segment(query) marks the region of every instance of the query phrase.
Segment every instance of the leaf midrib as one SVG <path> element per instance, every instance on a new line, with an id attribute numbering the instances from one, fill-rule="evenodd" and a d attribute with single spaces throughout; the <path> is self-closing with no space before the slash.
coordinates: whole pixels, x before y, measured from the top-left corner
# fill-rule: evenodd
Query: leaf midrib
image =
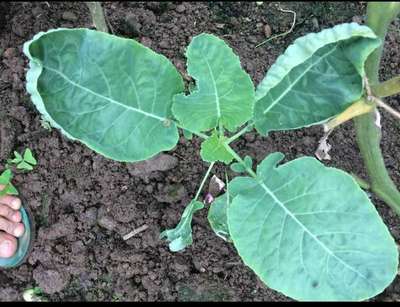
<path id="1" fill-rule="evenodd" d="M 275 202 L 277 204 L 283 209 L 286 214 L 290 217 L 303 229 L 304 233 L 306 233 L 320 245 L 328 254 L 332 256 L 346 267 L 367 281 L 374 288 L 376 287 L 361 273 L 345 262 L 340 258 L 332 251 L 309 230 L 308 229 L 304 224 L 300 222 L 292 212 L 286 208 L 286 207 L 271 190 L 267 187 L 263 181 L 259 180 L 258 181 L 258 182 L 263 189 L 264 189 L 266 193 L 270 195 Z"/>
<path id="2" fill-rule="evenodd" d="M 294 80 L 292 84 L 285 89 L 281 95 L 266 108 L 263 112 L 263 114 L 265 114 L 269 111 L 290 91 L 291 91 L 294 86 L 301 80 L 304 75 L 316 65 L 318 64 L 324 59 L 336 50 L 339 44 L 335 44 L 337 45 L 330 51 L 319 58 L 316 62 L 311 64 L 308 68 L 305 69 L 303 73 L 302 73 Z M 284 78 L 276 85 L 277 87 L 282 82 Z M 268 93 L 268 92 L 263 96 L 265 97 Z M 290 74 L 290 71 L 287 73 Z M 314 56 L 313 54 L 311 57 Z M 294 68 L 297 67 L 296 65 Z"/>
<path id="3" fill-rule="evenodd" d="M 214 76 L 214 75 L 208 61 L 206 57 L 204 57 L 204 59 L 207 65 L 211 77 L 212 85 L 213 83 L 214 93 L 216 104 L 217 116 L 219 120 L 221 117 L 221 113 L 219 96 L 216 83 Z"/>
<path id="4" fill-rule="evenodd" d="M 67 76 L 61 72 L 53 68 L 46 66 L 42 67 L 57 74 L 67 81 L 68 82 L 73 86 L 78 88 L 91 94 L 119 106 L 144 115 L 151 118 L 156 119 L 163 122 L 167 119 L 151 113 L 149 113 L 140 109 L 124 104 L 111 98 L 95 92 L 90 89 L 80 85 L 72 80 Z"/>

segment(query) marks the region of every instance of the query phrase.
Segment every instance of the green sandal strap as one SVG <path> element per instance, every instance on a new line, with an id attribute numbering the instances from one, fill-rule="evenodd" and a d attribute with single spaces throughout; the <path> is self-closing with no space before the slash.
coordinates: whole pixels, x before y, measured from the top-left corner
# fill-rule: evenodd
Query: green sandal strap
<path id="1" fill-rule="evenodd" d="M 27 211 L 21 206 L 20 212 L 22 217 L 22 221 L 25 227 L 25 231 L 23 235 L 17 239 L 18 243 L 18 247 L 15 255 L 9 258 L 0 258 L 0 267 L 8 268 L 12 268 L 17 266 L 21 264 L 25 259 L 30 249 L 32 237 L 31 227 L 31 223 Z"/>

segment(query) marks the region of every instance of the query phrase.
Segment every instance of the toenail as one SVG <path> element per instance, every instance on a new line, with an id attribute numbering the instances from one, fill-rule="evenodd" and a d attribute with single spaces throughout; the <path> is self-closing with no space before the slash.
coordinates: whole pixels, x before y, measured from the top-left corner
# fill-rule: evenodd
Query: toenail
<path id="1" fill-rule="evenodd" d="M 20 204 L 21 204 L 19 199 L 17 198 L 15 199 L 11 202 L 11 204 L 12 206 L 17 209 L 18 208 L 19 210 Z"/>
<path id="2" fill-rule="evenodd" d="M 13 243 L 9 242 L 11 241 L 5 240 L 0 244 L 0 250 L 1 254 L 8 254 L 11 248 L 11 244 Z"/>
<path id="3" fill-rule="evenodd" d="M 16 226 L 13 232 L 14 236 L 18 237 L 22 235 L 24 233 L 24 229 L 22 224 L 20 224 Z"/>

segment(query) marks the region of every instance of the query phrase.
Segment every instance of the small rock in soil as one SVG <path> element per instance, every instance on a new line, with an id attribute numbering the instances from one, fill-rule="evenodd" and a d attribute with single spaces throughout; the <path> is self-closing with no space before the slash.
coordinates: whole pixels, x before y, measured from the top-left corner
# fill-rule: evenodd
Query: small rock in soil
<path id="1" fill-rule="evenodd" d="M 251 35 L 247 37 L 248 42 L 253 43 L 254 44 L 258 42 L 256 37 L 252 35 Z"/>
<path id="2" fill-rule="evenodd" d="M 267 38 L 271 37 L 272 31 L 271 27 L 269 26 L 271 25 L 266 24 L 263 29 L 264 30 L 264 34 L 266 38 Z"/>
<path id="3" fill-rule="evenodd" d="M 99 225 L 100 226 L 108 230 L 113 231 L 118 225 L 116 221 L 114 219 L 107 215 L 103 215 L 105 216 L 100 216 L 97 221 Z"/>
<path id="4" fill-rule="evenodd" d="M 78 20 L 78 18 L 75 13 L 74 13 L 70 11 L 65 11 L 62 15 L 62 19 L 65 19 L 63 20 L 74 22 Z"/>
<path id="5" fill-rule="evenodd" d="M 155 13 L 159 14 L 165 12 L 168 8 L 169 3 L 167 2 L 148 2 L 144 5 L 146 5 L 146 9 L 147 8 Z"/>
<path id="6" fill-rule="evenodd" d="M 363 22 L 362 17 L 360 16 L 356 16 L 358 15 L 352 17 L 352 22 L 359 23 L 357 24 L 362 24 Z"/>
<path id="7" fill-rule="evenodd" d="M 176 11 L 179 13 L 183 13 L 184 12 L 186 8 L 185 9 L 185 5 L 181 4 L 176 7 Z"/>
<path id="8" fill-rule="evenodd" d="M 150 48 L 152 47 L 152 40 L 150 38 L 146 37 L 142 37 L 140 40 L 143 45 Z"/>
<path id="9" fill-rule="evenodd" d="M 149 174 L 155 171 L 166 171 L 175 168 L 178 164 L 178 159 L 173 156 L 165 154 L 160 154 L 151 159 L 136 163 L 132 163 L 127 165 L 129 173 L 133 176 L 137 176 L 141 177 L 141 176 Z"/>
<path id="10" fill-rule="evenodd" d="M 254 133 L 246 133 L 244 137 L 247 142 L 254 142 L 254 141 L 256 137 Z"/>
<path id="11" fill-rule="evenodd" d="M 134 220 L 137 216 L 137 209 L 135 204 L 133 203 L 122 203 L 118 202 L 113 205 L 110 212 L 114 219 L 119 222 L 124 223 L 128 223 Z"/>
<path id="12" fill-rule="evenodd" d="M 66 287 L 69 282 L 69 277 L 67 274 L 63 274 L 55 270 L 46 270 L 41 266 L 36 267 L 33 272 L 33 277 L 37 283 L 39 287 L 44 291 L 42 292 L 49 294 L 53 294 L 62 291 Z"/>
<path id="13" fill-rule="evenodd" d="M 4 51 L 3 56 L 3 57 L 8 58 L 12 58 L 16 56 L 17 54 L 17 49 L 15 48 L 8 48 Z"/>
<path id="14" fill-rule="evenodd" d="M 159 45 L 160 47 L 164 49 L 168 49 L 170 48 L 170 44 L 168 40 L 166 39 L 165 39 L 161 41 Z"/>
<path id="15" fill-rule="evenodd" d="M 135 14 L 130 13 L 128 14 L 127 14 L 125 18 L 126 28 L 128 34 L 134 36 L 139 36 L 141 28 L 142 27 L 138 20 L 138 19 Z"/>
<path id="16" fill-rule="evenodd" d="M 85 223 L 86 223 L 90 226 L 92 226 L 96 224 L 97 216 L 97 208 L 95 207 L 91 207 L 87 209 L 84 214 L 84 219 Z"/>
<path id="17" fill-rule="evenodd" d="M 13 33 L 20 37 L 25 37 L 26 33 L 26 32 L 23 25 L 20 24 L 17 20 L 13 20 L 12 23 L 11 28 Z"/>
<path id="18" fill-rule="evenodd" d="M 42 14 L 44 13 L 42 12 L 44 12 L 42 8 L 38 7 L 36 7 L 32 9 L 32 13 L 35 18 Z"/>
<path id="19" fill-rule="evenodd" d="M 313 25 L 313 29 L 315 30 L 319 30 L 319 23 L 317 18 L 315 17 L 314 16 L 311 20 Z"/>

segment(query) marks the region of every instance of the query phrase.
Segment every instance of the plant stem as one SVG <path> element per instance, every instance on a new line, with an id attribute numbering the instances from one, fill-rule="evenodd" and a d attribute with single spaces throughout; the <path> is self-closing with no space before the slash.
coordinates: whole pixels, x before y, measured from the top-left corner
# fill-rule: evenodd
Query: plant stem
<path id="1" fill-rule="evenodd" d="M 371 183 L 371 190 L 380 198 L 384 201 L 400 216 L 400 193 L 391 179 L 386 169 L 380 146 L 381 136 L 381 129 L 375 125 L 374 113 L 371 112 L 357 117 L 354 120 L 356 131 L 357 142 L 367 170 Z M 400 11 L 400 3 L 392 2 L 369 2 L 367 8 L 367 24 L 382 41 L 382 45 L 373 52 L 368 58 L 366 62 L 366 74 L 371 86 L 379 84 L 378 72 L 383 49 L 383 43 L 389 26 L 391 22 Z"/>
<path id="2" fill-rule="evenodd" d="M 216 162 L 212 162 L 209 167 L 202 181 L 198 190 L 194 199 L 195 200 L 197 200 L 200 195 L 200 194 L 207 179 L 215 163 Z"/>
<path id="3" fill-rule="evenodd" d="M 225 149 L 233 156 L 236 161 L 238 161 L 253 178 L 257 179 L 257 175 L 256 174 L 252 169 L 248 167 L 242 158 L 231 148 L 227 142 L 225 142 L 224 145 Z"/>
<path id="4" fill-rule="evenodd" d="M 228 144 L 234 141 L 239 138 L 239 137 L 247 132 L 249 132 L 253 127 L 252 128 L 253 123 L 248 123 L 244 128 L 231 137 L 226 140 L 226 141 Z"/>
<path id="5" fill-rule="evenodd" d="M 386 81 L 376 84 L 373 86 L 371 86 L 373 92 L 375 96 L 382 98 L 398 94 L 400 94 L 400 76 L 398 76 Z"/>
<path id="6" fill-rule="evenodd" d="M 382 100 L 375 98 L 374 101 L 376 102 L 377 106 L 381 107 L 398 119 L 400 119 L 400 112 L 399 112 L 392 108 L 388 105 L 383 102 Z"/>
<path id="7" fill-rule="evenodd" d="M 105 19 L 104 13 L 100 2 L 85 2 L 90 12 L 92 19 L 94 25 L 98 31 L 103 31 L 101 32 L 109 33 L 107 25 Z"/>
<path id="8" fill-rule="evenodd" d="M 200 132 L 196 132 L 182 126 L 177 122 L 173 121 L 172 121 L 176 126 L 180 128 L 188 131 L 195 135 L 196 135 L 204 139 L 208 139 L 209 137 L 207 135 Z"/>

